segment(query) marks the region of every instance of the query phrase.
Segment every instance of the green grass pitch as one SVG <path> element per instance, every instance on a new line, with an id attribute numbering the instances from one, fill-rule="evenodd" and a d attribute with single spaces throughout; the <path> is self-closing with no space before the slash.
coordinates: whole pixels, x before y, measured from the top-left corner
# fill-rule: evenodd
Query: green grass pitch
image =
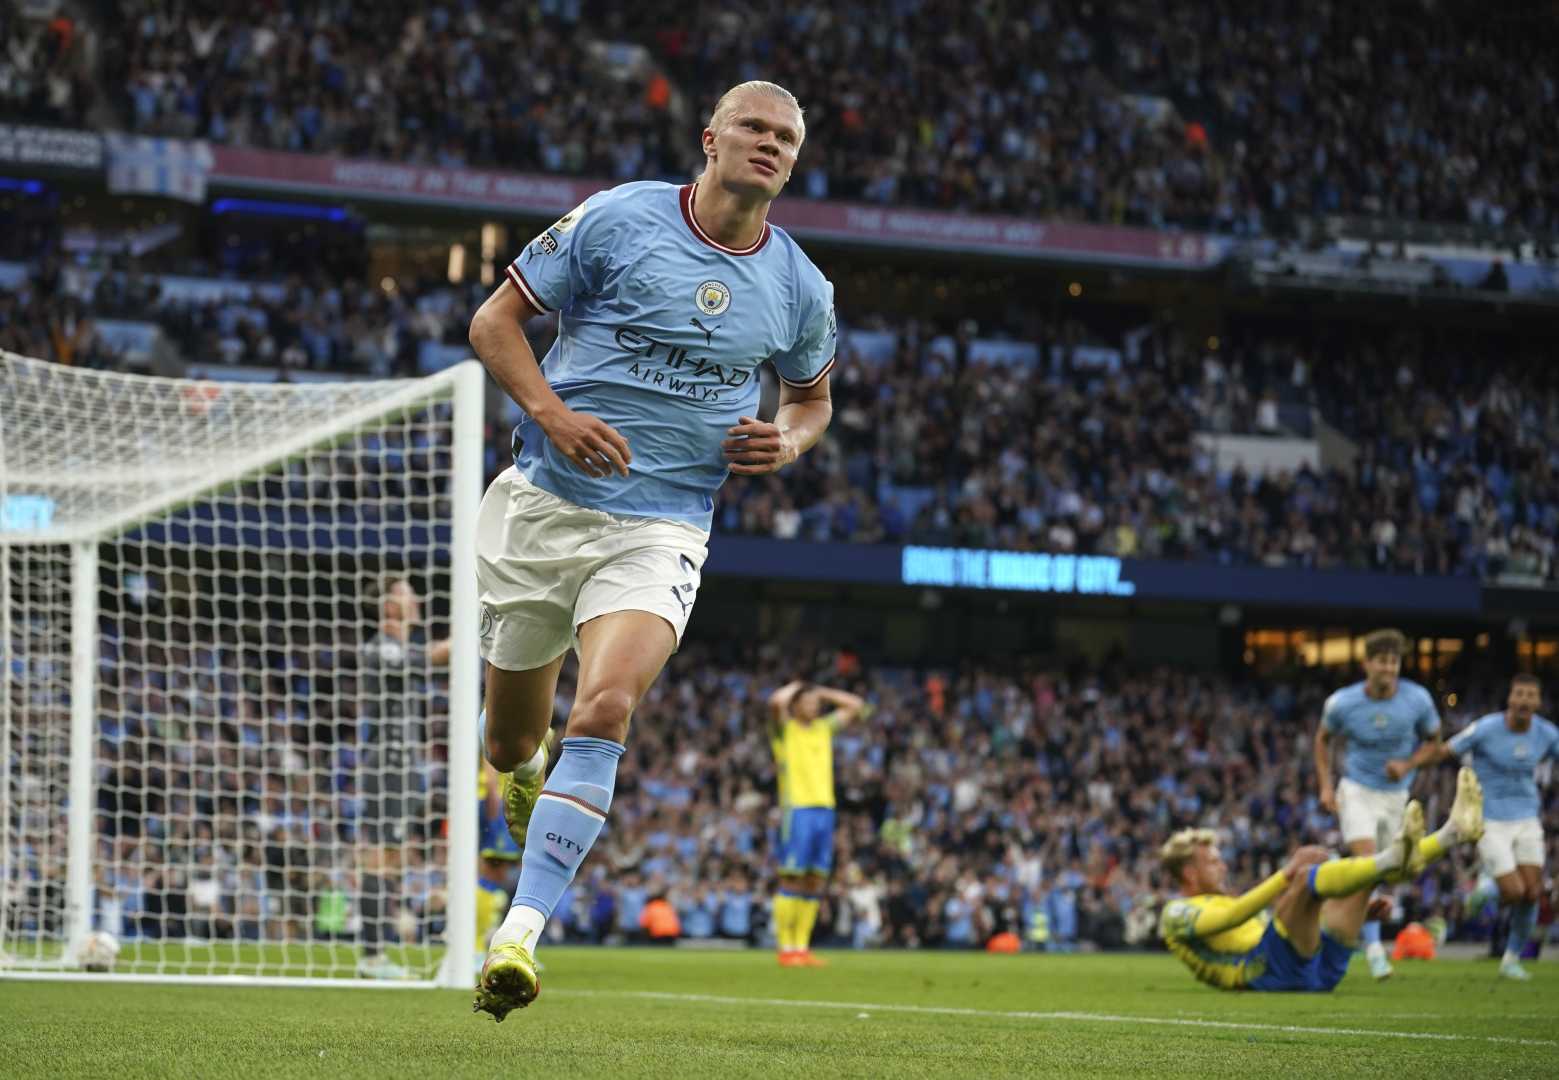
<path id="1" fill-rule="evenodd" d="M 832 952 L 827 970 L 780 970 L 765 952 L 546 948 L 541 1000 L 499 1025 L 470 1011 L 469 992 L 246 988 L 0 980 L 0 1074 L 13 1078 L 48 1077 L 372 1077 L 376 1080 L 537 1077 L 784 1077 L 803 1080 L 837 1077 L 1170 1076 L 1199 1077 L 1500 1077 L 1559 1076 L 1559 968 L 1539 962 L 1528 985 L 1497 982 L 1493 962 L 1449 959 L 1402 965 L 1392 982 L 1374 985 L 1359 964 L 1335 993 L 1319 995 L 1227 994 L 1202 987 L 1167 956 L 1004 956 L 927 952 Z"/>

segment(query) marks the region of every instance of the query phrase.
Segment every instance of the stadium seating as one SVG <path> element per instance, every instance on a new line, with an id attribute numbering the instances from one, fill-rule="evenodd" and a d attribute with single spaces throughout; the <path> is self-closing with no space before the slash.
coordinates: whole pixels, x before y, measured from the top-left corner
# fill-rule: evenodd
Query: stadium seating
<path id="1" fill-rule="evenodd" d="M 689 4 L 570 2 L 455 10 L 402 3 L 263 8 L 206 19 L 197 3 L 125 3 L 107 31 L 102 79 L 129 129 L 281 149 L 633 179 L 687 176 L 698 164 L 697 144 L 681 135 L 725 88 L 758 72 L 791 87 L 809 108 L 809 143 L 794 190 L 805 196 L 1254 234 L 1292 232 L 1300 218 L 1338 216 L 1476 225 L 1494 234 L 1552 236 L 1559 230 L 1559 180 L 1552 157 L 1527 126 L 1553 104 L 1559 46 L 1551 23 L 1517 14 L 1489 20 L 1451 5 L 1428 10 L 1363 5 L 1344 9 L 1214 3 L 1037 5 L 1023 12 L 940 0 L 877 12 L 868 31 L 827 4 L 748 0 L 714 12 Z M 510 77 L 514 56 L 525 57 L 522 76 Z"/>
<path id="2" fill-rule="evenodd" d="M 995 934 L 1044 927 L 1046 945 L 1141 943 L 1167 887 L 1152 871 L 1155 848 L 1170 831 L 1193 820 L 1219 828 L 1236 877 L 1264 875 L 1297 839 L 1325 840 L 1335 823 L 1316 805 L 1307 731 L 1337 673 L 1265 685 L 1171 670 L 868 670 L 850 680 L 831 673 L 859 668 L 843 654 L 786 648 L 786 657 L 811 656 L 818 675 L 863 689 L 880 707 L 868 722 L 839 736 L 835 755 L 841 818 L 827 932 L 845 941 L 980 947 Z M 171 668 L 156 687 L 129 678 L 139 661 L 124 642 L 106 640 L 103 663 L 126 674 L 120 691 L 109 695 L 99 750 L 99 905 L 117 914 L 124 937 L 146 932 L 230 938 L 310 933 L 317 905 L 353 873 L 331 853 L 349 851 L 362 803 L 353 789 L 354 729 L 324 696 L 282 702 L 286 677 L 279 668 L 265 686 L 266 707 L 223 671 L 220 652 L 204 674 Z M 757 703 L 784 676 L 774 652 L 723 664 L 704 646 L 682 652 L 643 703 L 619 779 L 612 826 L 562 904 L 553 931 L 579 941 L 634 934 L 647 899 L 666 894 L 690 934 L 746 938 L 761 932 L 778 823 L 773 770 Z M 423 867 L 433 837 L 416 837 L 400 895 L 424 932 L 436 910 Z M 155 704 L 198 692 L 214 696 L 223 720 L 190 728 L 162 724 Z M 1417 915 L 1461 920 L 1454 866 L 1447 864 Z M 30 888 L 59 888 L 48 862 L 30 864 Z M 1431 805 L 1448 805 L 1450 769 L 1432 783 Z M 240 800 L 241 817 L 217 810 L 226 795 Z M 1559 796 L 1548 794 L 1547 815 L 1559 814 Z M 566 707 L 572 691 L 567 670 L 560 697 Z"/>

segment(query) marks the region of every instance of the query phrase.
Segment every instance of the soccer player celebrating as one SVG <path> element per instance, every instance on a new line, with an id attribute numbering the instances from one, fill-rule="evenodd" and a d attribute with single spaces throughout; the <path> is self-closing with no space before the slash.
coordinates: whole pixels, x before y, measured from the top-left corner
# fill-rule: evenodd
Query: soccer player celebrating
<path id="1" fill-rule="evenodd" d="M 1423 740 L 1438 745 L 1440 722 L 1432 697 L 1423 686 L 1400 677 L 1401 660 L 1406 650 L 1406 638 L 1397 630 L 1378 630 L 1365 637 L 1365 680 L 1336 691 L 1327 700 L 1313 741 L 1321 807 L 1339 816 L 1343 841 L 1355 857 L 1374 854 L 1381 839 L 1399 832 L 1413 772 L 1392 772 L 1387 762 L 1413 754 Z M 1389 978 L 1393 970 L 1381 941 L 1379 921 L 1364 920 L 1362 936 L 1371 973 L 1377 979 Z M 1332 741 L 1346 743 L 1343 779 L 1333 787 Z M 1368 891 L 1358 891 L 1349 900 L 1363 919 L 1371 901 Z"/>
<path id="2" fill-rule="evenodd" d="M 870 706 L 855 694 L 794 681 L 775 691 L 768 700 L 768 733 L 777 764 L 783 825 L 780 882 L 773 908 L 780 966 L 823 967 L 827 962 L 811 954 L 810 941 L 826 879 L 832 867 L 835 814 L 832 739 L 837 730 L 869 714 Z"/>
<path id="3" fill-rule="evenodd" d="M 1523 674 L 1512 678 L 1505 711 L 1487 714 L 1461 730 L 1445 744 L 1424 745 L 1409 759 L 1390 762 L 1390 766 L 1402 773 L 1423 765 L 1458 757 L 1469 763 L 1486 792 L 1485 815 L 1489 822 L 1478 848 L 1483 870 L 1497 886 L 1501 904 L 1512 908 L 1509 937 L 1498 975 L 1523 982 L 1531 977 L 1519 961 L 1535 925 L 1541 892 L 1545 842 L 1541 822 L 1535 769 L 1546 758 L 1559 758 L 1559 727 L 1535 713 L 1541 702 L 1541 684 L 1535 676 Z M 1475 892 L 1472 902 L 1480 909 L 1488 897 Z"/>
<path id="4" fill-rule="evenodd" d="M 493 377 L 524 411 L 514 437 L 515 464 L 498 477 L 482 501 L 477 530 L 482 654 L 487 663 L 483 743 L 487 760 L 510 776 L 504 802 L 509 826 L 525 843 L 515 900 L 489 951 L 473 1007 L 501 1018 L 534 999 L 539 989 L 533 952 L 547 919 L 605 824 L 632 711 L 678 645 L 698 590 L 716 491 L 730 470 L 747 476 L 773 473 L 817 442 L 832 417 L 828 381 L 836 339 L 831 285 L 784 232 L 767 222 L 768 209 L 790 177 L 805 136 L 802 110 L 787 89 L 749 81 L 722 96 L 701 136 L 706 168 L 694 184 L 630 183 L 594 195 L 535 238 L 506 270 L 507 279 L 472 318 L 470 343 Z M 558 667 L 571 645 L 579 655 L 578 685 L 557 765 L 542 787 Z M 559 334 L 541 370 L 520 324 L 534 314 L 559 312 Z M 782 382 L 775 421 L 757 420 L 758 364 L 771 361 Z"/>
<path id="5" fill-rule="evenodd" d="M 1410 879 L 1458 842 L 1475 842 L 1483 832 L 1482 794 L 1471 769 L 1463 769 L 1458 776 L 1457 794 L 1447 823 L 1436 834 L 1424 836 L 1423 812 L 1418 802 L 1407 803 L 1399 831 L 1381 853 L 1331 860 L 1325 848 L 1306 846 L 1297 850 L 1282 869 L 1237 898 L 1226 895 L 1227 869 L 1211 829 L 1186 829 L 1176 833 L 1160 848 L 1160 862 L 1182 896 L 1166 904 L 1160 919 L 1160 934 L 1170 951 L 1180 958 L 1199 980 L 1219 988 L 1273 991 L 1331 991 L 1346 973 L 1365 911 L 1350 898 L 1367 894 L 1377 882 Z"/>

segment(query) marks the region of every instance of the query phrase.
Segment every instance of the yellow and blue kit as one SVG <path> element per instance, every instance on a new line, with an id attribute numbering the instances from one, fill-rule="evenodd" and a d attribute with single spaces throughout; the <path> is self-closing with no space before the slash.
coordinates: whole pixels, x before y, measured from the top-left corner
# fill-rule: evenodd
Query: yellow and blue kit
<path id="1" fill-rule="evenodd" d="M 1163 909 L 1158 930 L 1169 951 L 1183 961 L 1197 979 L 1220 989 L 1323 992 L 1332 990 L 1345 975 L 1354 950 L 1322 931 L 1320 948 L 1313 956 L 1305 957 L 1294 947 L 1281 923 L 1266 908 L 1287 883 L 1280 875 L 1276 875 L 1238 898 L 1215 893 L 1172 899 Z"/>
<path id="2" fill-rule="evenodd" d="M 832 868 L 835 809 L 832 739 L 842 720 L 841 713 L 835 712 L 806 723 L 787 716 L 770 742 L 776 759 L 783 820 L 782 833 L 781 872 L 790 874 L 827 873 Z"/>

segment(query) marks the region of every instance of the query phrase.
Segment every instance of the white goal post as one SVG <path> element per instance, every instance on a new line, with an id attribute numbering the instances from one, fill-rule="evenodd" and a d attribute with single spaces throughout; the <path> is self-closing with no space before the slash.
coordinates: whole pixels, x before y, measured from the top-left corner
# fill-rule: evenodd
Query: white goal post
<path id="1" fill-rule="evenodd" d="M 190 982 L 471 987 L 475 946 L 478 661 L 473 535 L 483 476 L 483 368 L 470 361 L 423 379 L 286 384 L 194 381 L 81 370 L 0 351 L 0 977 L 82 978 L 80 947 L 93 932 L 111 933 L 122 945 L 112 978 Z M 450 663 L 430 657 L 448 638 Z"/>

